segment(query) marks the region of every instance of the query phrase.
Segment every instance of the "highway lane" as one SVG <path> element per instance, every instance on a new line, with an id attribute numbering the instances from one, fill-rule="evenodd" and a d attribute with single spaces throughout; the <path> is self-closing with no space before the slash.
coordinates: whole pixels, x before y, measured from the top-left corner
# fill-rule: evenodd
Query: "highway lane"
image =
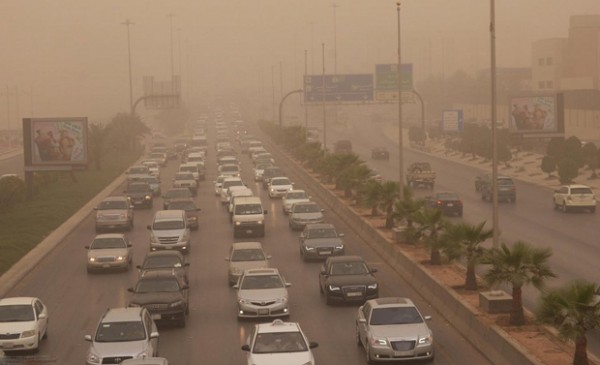
<path id="1" fill-rule="evenodd" d="M 4 174 L 16 174 L 22 178 L 24 177 L 24 172 L 23 153 L 17 153 L 11 152 L 13 153 L 8 153 L 4 155 L 0 155 L 0 176 Z"/>
<path id="2" fill-rule="evenodd" d="M 500 202 L 499 207 L 499 221 L 502 241 L 511 244 L 519 239 L 540 247 L 549 247 L 554 251 L 549 263 L 558 277 L 550 282 L 550 286 L 560 285 L 574 279 L 582 278 L 592 282 L 598 282 L 597 264 L 600 259 L 597 228 L 600 223 L 600 215 L 584 212 L 566 214 L 553 209 L 551 189 L 516 179 L 517 200 L 515 204 Z M 410 149 L 404 148 L 404 167 L 413 162 L 422 161 L 430 162 L 437 174 L 435 191 L 453 191 L 459 193 L 464 203 L 464 220 L 473 224 L 486 220 L 490 229 L 492 222 L 492 205 L 486 201 L 482 201 L 479 193 L 475 191 L 474 184 L 476 175 L 484 171 L 492 172 L 489 164 L 482 164 L 480 169 Z M 398 172 L 397 137 L 386 135 L 385 124 L 376 127 L 354 120 L 347 129 L 335 128 L 331 134 L 340 139 L 347 138 L 352 140 L 354 151 L 386 179 L 398 180 Z M 539 291 L 527 286 L 524 290 L 524 305 L 533 311 L 539 297 Z M 371 150 L 375 146 L 386 146 L 390 152 L 390 161 L 372 160 L 370 156 Z M 600 354 L 600 334 L 595 332 L 588 343 L 594 354 Z M 415 195 L 422 197 L 431 194 L 431 190 L 415 189 Z M 498 173 L 503 174 L 502 167 Z M 456 221 L 460 218 L 449 218 Z"/>
<path id="3" fill-rule="evenodd" d="M 211 181 L 215 176 L 216 167 L 211 144 L 207 168 L 207 181 L 201 182 L 197 202 L 201 209 L 199 230 L 192 233 L 193 247 L 190 256 L 190 299 L 191 311 L 186 328 L 160 328 L 160 355 L 166 357 L 174 364 L 245 364 L 244 354 L 240 349 L 254 321 L 237 321 L 236 315 L 235 291 L 228 287 L 225 257 L 233 238 L 231 226 L 226 212 L 215 197 Z M 84 334 L 92 334 L 103 311 L 109 307 L 128 305 L 130 294 L 125 290 L 134 285 L 137 277 L 137 270 L 121 273 L 87 275 L 85 268 L 85 246 L 94 236 L 94 222 L 91 214 L 43 261 L 11 292 L 10 296 L 25 295 L 40 296 L 50 309 L 50 328 L 48 341 L 42 344 L 40 355 L 55 358 L 57 364 L 83 364 L 88 344 L 83 339 Z M 266 218 L 266 238 L 260 239 L 268 253 L 272 255 L 272 266 L 278 267 L 290 283 L 291 320 L 299 322 L 311 340 L 319 342 L 320 346 L 314 350 L 317 364 L 364 364 L 364 351 L 356 346 L 354 340 L 354 317 L 357 306 L 326 306 L 318 291 L 317 280 L 320 263 L 305 263 L 299 258 L 297 233 L 289 230 L 286 217 L 281 213 L 281 200 L 270 200 L 260 185 L 253 182 L 250 160 L 243 155 L 243 178 L 261 196 L 269 212 Z M 326 219 L 335 224 L 339 231 L 346 233 L 347 252 L 360 254 L 380 270 L 377 274 L 381 285 L 381 295 L 402 295 L 412 297 L 424 313 L 434 316 L 431 324 L 436 342 L 436 364 L 490 364 L 484 357 L 463 338 L 410 287 L 346 226 L 337 219 L 334 212 L 326 211 Z M 135 229 L 129 235 L 134 244 L 134 264 L 140 263 L 148 248 L 148 233 L 145 226 L 151 222 L 153 211 L 135 210 Z M 163 170 L 162 186 L 164 192 L 168 186 L 177 164 L 173 161 Z M 156 199 L 154 211 L 162 204 L 161 199 Z"/>

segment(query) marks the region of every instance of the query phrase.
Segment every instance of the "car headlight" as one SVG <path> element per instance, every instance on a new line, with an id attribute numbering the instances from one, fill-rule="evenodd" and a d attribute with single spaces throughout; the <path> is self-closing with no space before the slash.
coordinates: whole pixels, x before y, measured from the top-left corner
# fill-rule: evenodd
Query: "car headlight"
<path id="1" fill-rule="evenodd" d="M 242 298 L 239 298 L 238 300 L 239 304 L 246 305 L 246 304 L 250 304 L 251 302 L 250 300 Z"/>
<path id="2" fill-rule="evenodd" d="M 372 283 L 374 284 L 369 284 L 367 287 L 368 289 L 375 290 L 378 288 L 378 284 L 376 283 Z"/>
<path id="3" fill-rule="evenodd" d="M 240 221 L 236 221 L 234 222 L 236 226 L 242 225 L 241 224 L 241 222 Z"/>
<path id="4" fill-rule="evenodd" d="M 276 301 L 276 303 L 285 303 L 289 300 L 288 299 L 287 297 L 280 297 L 282 298 L 278 298 Z"/>
<path id="5" fill-rule="evenodd" d="M 342 250 L 344 249 L 344 245 L 343 244 L 339 244 L 335 246 L 334 249 L 337 250 Z"/>
<path id="6" fill-rule="evenodd" d="M 117 256 L 116 259 L 118 261 L 124 261 L 126 257 L 124 256 Z"/>
<path id="7" fill-rule="evenodd" d="M 126 219 L 126 215 L 124 214 L 119 214 L 119 219 L 121 220 Z"/>
<path id="8" fill-rule="evenodd" d="M 169 304 L 170 309 L 171 308 L 176 307 L 183 306 L 183 301 L 179 300 Z"/>
<path id="9" fill-rule="evenodd" d="M 152 231 L 150 234 L 150 239 L 151 243 L 159 243 L 159 241 L 156 237 Z"/>
<path id="10" fill-rule="evenodd" d="M 387 346 L 388 344 L 388 343 L 387 339 L 383 338 L 372 337 L 370 341 L 372 345 L 377 346 Z"/>
<path id="11" fill-rule="evenodd" d="M 23 331 L 21 334 L 21 338 L 25 338 L 32 337 L 36 335 L 36 331 L 34 330 L 26 330 L 28 331 Z"/>
<path id="12" fill-rule="evenodd" d="M 148 357 L 151 357 L 152 355 L 149 350 L 144 350 L 135 356 L 135 358 L 140 358 L 144 359 Z"/>
<path id="13" fill-rule="evenodd" d="M 89 262 L 95 262 L 96 260 L 96 258 L 94 257 L 90 257 L 88 258 Z"/>
<path id="14" fill-rule="evenodd" d="M 263 223 L 263 221 L 262 220 L 258 220 L 257 223 L 258 225 L 262 225 Z"/>
<path id="15" fill-rule="evenodd" d="M 89 352 L 87 356 L 87 362 L 99 364 L 100 363 L 100 359 L 99 356 L 92 352 Z"/>
<path id="16" fill-rule="evenodd" d="M 328 287 L 329 291 L 333 291 L 332 292 L 336 291 L 340 291 L 342 289 L 338 286 L 334 285 L 329 285 Z"/>
<path id="17" fill-rule="evenodd" d="M 314 247 L 306 246 L 304 246 L 304 249 L 307 251 L 314 251 L 315 249 Z"/>
<path id="18" fill-rule="evenodd" d="M 427 345 L 432 343 L 433 339 L 431 335 L 426 335 L 428 336 L 420 336 L 418 339 L 418 344 L 421 345 Z"/>
<path id="19" fill-rule="evenodd" d="M 149 200 L 153 197 L 150 195 L 145 195 L 145 197 L 143 197 L 147 200 Z"/>
<path id="20" fill-rule="evenodd" d="M 132 302 L 128 304 L 128 307 L 140 307 L 140 304 Z"/>

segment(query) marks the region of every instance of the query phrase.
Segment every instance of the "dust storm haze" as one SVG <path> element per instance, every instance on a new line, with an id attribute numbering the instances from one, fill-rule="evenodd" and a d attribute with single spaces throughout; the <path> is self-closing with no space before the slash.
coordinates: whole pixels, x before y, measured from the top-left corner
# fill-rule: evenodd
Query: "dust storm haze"
<path id="1" fill-rule="evenodd" d="M 3 46 L 0 62 L 0 128 L 14 127 L 19 118 L 31 116 L 88 116 L 93 121 L 103 121 L 129 108 L 127 29 L 123 23 L 128 19 L 135 24 L 130 26 L 134 98 L 142 96 L 142 76 L 153 76 L 158 80 L 170 80 L 172 66 L 175 75 L 181 75 L 184 103 L 193 104 L 210 95 L 225 95 L 234 92 L 271 98 L 271 72 L 276 74 L 276 94 L 280 93 L 279 74 L 281 65 L 284 92 L 301 87 L 304 64 L 304 50 L 308 51 L 308 73 L 321 74 L 321 44 L 325 43 L 326 73 L 334 73 L 334 20 L 337 33 L 337 73 L 372 73 L 376 63 L 395 63 L 397 59 L 397 20 L 396 3 L 392 0 L 172 0 L 168 1 L 132 0 L 3 0 L 0 18 L 0 42 Z M 401 11 L 403 63 L 413 63 L 416 83 L 432 74 L 447 76 L 458 70 L 474 73 L 489 66 L 489 30 L 490 6 L 488 0 L 402 0 Z M 570 15 L 600 14 L 600 2 L 596 0 L 503 0 L 496 3 L 497 41 L 497 67 L 529 67 L 531 63 L 531 45 L 535 40 L 567 36 Z"/>

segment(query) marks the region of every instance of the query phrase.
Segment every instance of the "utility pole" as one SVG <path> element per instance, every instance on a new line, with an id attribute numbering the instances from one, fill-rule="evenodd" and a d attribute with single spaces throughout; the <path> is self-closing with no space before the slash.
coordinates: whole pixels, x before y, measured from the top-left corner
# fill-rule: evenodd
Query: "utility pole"
<path id="1" fill-rule="evenodd" d="M 327 151 L 327 136 L 326 119 L 325 96 L 325 43 L 322 43 L 322 100 L 323 122 L 323 150 Z"/>
<path id="2" fill-rule="evenodd" d="M 337 21 L 336 10 L 339 6 L 335 3 L 334 2 L 333 6 L 334 24 L 333 22 L 334 28 L 334 76 L 337 75 Z M 337 125 L 338 119 L 338 107 L 337 102 L 334 106 L 334 124 Z"/>
<path id="3" fill-rule="evenodd" d="M 316 24 L 312 21 L 310 22 L 311 30 L 311 74 L 313 74 L 315 73 L 314 66 L 314 53 L 315 55 L 314 48 L 314 24 Z"/>
<path id="4" fill-rule="evenodd" d="M 280 76 L 279 74 L 280 82 L 280 97 L 282 100 L 283 96 L 283 76 L 282 65 L 282 61 L 279 62 L 279 66 Z"/>
<path id="5" fill-rule="evenodd" d="M 399 0 L 397 2 L 397 24 L 398 28 L 397 32 L 398 44 L 398 58 L 397 62 L 398 86 L 398 140 L 399 146 L 398 150 L 399 158 L 398 166 L 399 188 L 399 197 L 400 201 L 404 200 L 404 176 L 403 153 L 403 133 L 402 110 L 402 84 L 401 61 L 401 35 L 400 10 L 401 4 Z"/>
<path id="6" fill-rule="evenodd" d="M 173 33 L 173 18 L 175 15 L 171 13 L 170 12 L 167 16 L 169 17 L 170 21 L 170 46 L 171 66 L 171 80 L 175 79 L 174 78 L 174 54 Z"/>
<path id="7" fill-rule="evenodd" d="M 272 73 L 271 71 L 272 77 L 272 120 L 274 124 L 275 122 L 275 89 L 274 70 L 275 66 L 273 64 L 272 67 Z"/>
<path id="8" fill-rule="evenodd" d="M 130 113 L 133 117 L 133 101 L 132 78 L 132 69 L 131 56 L 130 33 L 130 25 L 131 25 L 135 24 L 128 19 L 123 23 L 120 24 L 127 26 L 127 34 L 128 56 L 128 61 L 129 79 L 130 109 Z"/>
<path id="9" fill-rule="evenodd" d="M 305 132 L 307 132 L 308 128 L 308 113 L 307 108 L 306 97 L 304 97 L 304 104 L 305 128 Z M 303 86 L 307 75 L 307 50 L 304 50 L 304 75 Z M 304 96 L 306 95 L 306 91 L 305 90 Z"/>
<path id="10" fill-rule="evenodd" d="M 491 55 L 491 111 L 492 147 L 493 156 L 492 157 L 492 188 L 493 222 L 493 248 L 499 248 L 499 222 L 497 181 L 498 177 L 498 164 L 497 141 L 496 101 L 496 47 L 495 42 L 496 38 L 495 31 L 495 0 L 490 0 L 490 33 Z"/>

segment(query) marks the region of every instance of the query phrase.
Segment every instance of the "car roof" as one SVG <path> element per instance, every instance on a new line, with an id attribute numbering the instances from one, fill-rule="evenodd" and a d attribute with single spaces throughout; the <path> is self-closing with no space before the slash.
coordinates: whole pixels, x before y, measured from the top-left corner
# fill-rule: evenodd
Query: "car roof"
<path id="1" fill-rule="evenodd" d="M 182 217 L 182 216 L 185 217 L 185 211 L 183 210 L 160 210 L 155 213 L 155 220 L 160 220 L 167 219 L 165 220 L 172 219 L 178 219 Z"/>
<path id="2" fill-rule="evenodd" d="M 365 261 L 361 256 L 355 255 L 345 255 L 343 256 L 332 256 L 327 258 L 327 262 L 332 262 L 330 263 L 336 262 L 340 262 L 359 261 L 363 262 Z"/>
<path id="3" fill-rule="evenodd" d="M 311 229 L 323 229 L 330 228 L 335 229 L 334 225 L 330 223 L 313 223 L 309 224 L 306 224 L 305 227 L 306 230 Z"/>
<path id="4" fill-rule="evenodd" d="M 160 357 L 147 357 L 149 358 L 139 359 L 127 359 L 122 362 L 121 361 L 121 365 L 167 365 L 169 361 L 165 358 Z"/>
<path id="5" fill-rule="evenodd" d="M 109 308 L 103 316 L 100 322 L 125 322 L 141 320 L 142 307 L 120 307 L 118 308 Z"/>
<path id="6" fill-rule="evenodd" d="M 234 242 L 232 245 L 233 250 L 244 249 L 258 248 L 262 249 L 262 244 L 259 242 Z"/>
<path id="7" fill-rule="evenodd" d="M 289 332 L 301 332 L 299 324 L 295 322 L 284 322 L 279 319 L 272 321 L 274 322 L 257 324 L 256 327 L 256 333 L 268 333 Z"/>
<path id="8" fill-rule="evenodd" d="M 173 278 L 177 279 L 178 278 L 177 274 L 174 269 L 170 268 L 166 268 L 164 269 L 160 269 L 148 271 L 144 271 L 141 276 L 139 280 L 146 279 L 156 279 Z"/>
<path id="9" fill-rule="evenodd" d="M 385 307 L 396 307 L 400 306 L 407 307 L 413 307 L 415 306 L 411 299 L 403 297 L 380 297 L 380 298 L 369 300 L 370 305 L 374 308 Z"/>
<path id="10" fill-rule="evenodd" d="M 293 204 L 293 206 L 312 205 L 319 205 L 316 202 L 312 201 L 301 201 Z"/>
<path id="11" fill-rule="evenodd" d="M 146 258 L 157 257 L 166 257 L 175 256 L 179 257 L 182 261 L 184 261 L 184 257 L 182 253 L 180 251 L 174 250 L 159 250 L 157 251 L 153 251 L 149 252 L 146 254 Z"/>
<path id="12" fill-rule="evenodd" d="M 38 298 L 32 297 L 12 297 L 8 298 L 4 298 L 0 299 L 0 306 L 11 305 L 30 305 Z"/>
<path id="13" fill-rule="evenodd" d="M 262 204 L 260 197 L 254 196 L 239 196 L 241 197 L 236 197 L 235 203 L 238 204 Z"/>
<path id="14" fill-rule="evenodd" d="M 580 184 L 571 184 L 569 185 L 565 185 L 566 187 L 573 188 L 590 188 L 591 190 L 591 187 L 586 185 Z"/>
<path id="15" fill-rule="evenodd" d="M 105 233 L 103 234 L 97 234 L 94 239 L 111 238 L 120 238 L 124 239 L 125 237 L 125 235 L 121 233 Z"/>
<path id="16" fill-rule="evenodd" d="M 245 272 L 245 276 L 250 276 L 269 275 L 278 275 L 279 273 L 278 269 L 274 268 L 257 268 L 253 269 L 246 269 Z"/>

